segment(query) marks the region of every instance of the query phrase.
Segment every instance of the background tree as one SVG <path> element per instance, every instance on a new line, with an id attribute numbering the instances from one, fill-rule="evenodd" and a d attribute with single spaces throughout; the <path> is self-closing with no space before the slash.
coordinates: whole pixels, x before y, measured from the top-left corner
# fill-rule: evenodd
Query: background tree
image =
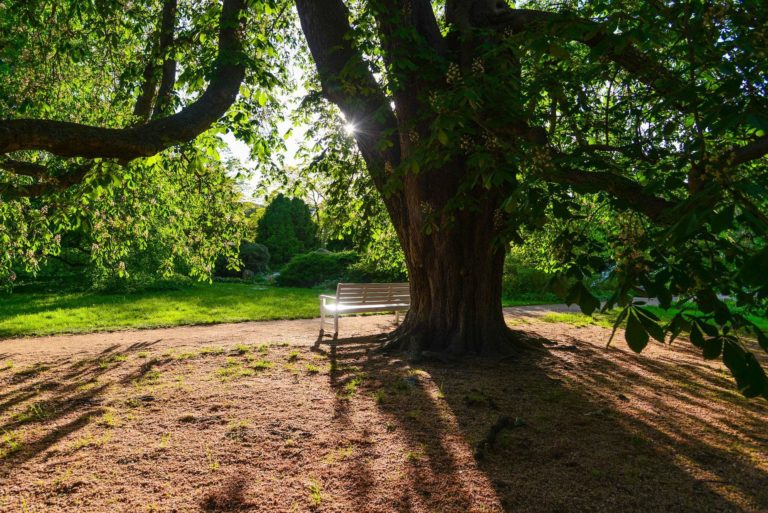
<path id="1" fill-rule="evenodd" d="M 269 203 L 258 222 L 256 242 L 262 244 L 268 248 L 272 261 L 277 264 L 285 263 L 294 255 L 317 248 L 316 228 L 307 204 L 298 198 L 289 198 L 280 193 Z"/>
<path id="2" fill-rule="evenodd" d="M 318 236 L 324 248 L 333 251 L 354 250 L 361 258 L 354 264 L 348 279 L 355 281 L 398 282 L 407 280 L 407 271 L 402 250 L 380 194 L 374 186 L 348 126 L 338 114 L 338 109 L 313 91 L 320 86 L 316 74 L 310 71 L 301 86 L 311 92 L 303 97 L 297 109 L 292 113 L 293 123 L 306 129 L 295 155 L 298 164 L 289 168 L 267 170 L 260 178 L 260 189 L 266 193 L 271 190 L 281 190 L 292 196 L 306 198 L 314 208 L 314 214 L 318 227 Z"/>
<path id="3" fill-rule="evenodd" d="M 32 276 L 17 264 L 14 269 L 20 281 L 44 287 L 113 290 L 152 286 L 157 280 L 187 276 L 206 280 L 211 274 L 211 262 L 219 255 L 237 255 L 237 249 L 246 232 L 244 206 L 240 201 L 241 193 L 229 169 L 217 160 L 198 153 L 194 147 L 181 148 L 180 155 L 166 157 L 151 165 L 137 166 L 132 164 L 128 173 L 112 169 L 109 183 L 92 187 L 89 191 L 66 198 L 71 204 L 47 208 L 51 223 L 61 223 L 66 229 L 57 234 L 60 242 L 56 256 L 36 263 L 39 272 Z"/>

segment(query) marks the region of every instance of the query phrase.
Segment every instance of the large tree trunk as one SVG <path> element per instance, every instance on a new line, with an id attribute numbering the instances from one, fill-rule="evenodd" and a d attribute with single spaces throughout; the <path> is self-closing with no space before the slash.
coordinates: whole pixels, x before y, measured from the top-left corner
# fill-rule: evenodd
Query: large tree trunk
<path id="1" fill-rule="evenodd" d="M 498 227 L 501 215 L 491 198 L 480 203 L 476 208 L 433 214 L 431 203 L 442 196 L 449 198 L 456 192 L 448 178 L 453 172 L 439 172 L 443 179 L 440 185 L 426 177 L 413 178 L 408 188 L 407 215 L 392 214 L 392 219 L 399 233 L 406 258 L 411 288 L 411 308 L 402 326 L 393 333 L 389 346 L 406 350 L 418 357 L 427 354 L 451 357 L 462 355 L 477 355 L 491 357 L 506 356 L 516 351 L 519 345 L 505 323 L 501 306 L 502 276 L 506 247 L 498 239 Z"/>
<path id="2" fill-rule="evenodd" d="M 486 356 L 504 356 L 516 349 L 511 334 L 504 321 L 501 305 L 501 279 L 505 252 L 490 241 L 487 232 L 488 216 L 474 215 L 478 225 L 471 229 L 458 228 L 427 235 L 413 232 L 410 245 L 423 247 L 423 253 L 410 251 L 406 254 L 410 276 L 412 304 L 403 324 L 394 334 L 400 347 L 415 353 L 443 353 L 447 356 L 470 354 Z"/>

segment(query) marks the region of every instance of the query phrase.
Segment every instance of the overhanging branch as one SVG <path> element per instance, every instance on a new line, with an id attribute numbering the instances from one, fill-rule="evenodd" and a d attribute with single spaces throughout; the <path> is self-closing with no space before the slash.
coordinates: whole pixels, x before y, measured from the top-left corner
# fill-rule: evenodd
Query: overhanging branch
<path id="1" fill-rule="evenodd" d="M 17 175 L 25 176 L 38 179 L 46 177 L 49 173 L 47 168 L 39 164 L 15 160 L 5 157 L 0 157 L 0 168 Z"/>
<path id="2" fill-rule="evenodd" d="M 761 158 L 767 154 L 768 154 L 768 135 L 764 135 L 741 147 L 735 148 L 731 151 L 733 158 L 732 163 L 735 165 L 746 163 Z"/>
<path id="3" fill-rule="evenodd" d="M 483 9 L 476 8 L 468 13 L 470 23 L 474 27 L 509 31 L 514 34 L 525 32 L 539 32 L 580 42 L 593 49 L 600 47 L 605 58 L 614 62 L 630 73 L 636 79 L 649 86 L 669 100 L 679 109 L 685 113 L 689 110 L 679 98 L 679 93 L 686 90 L 689 86 L 673 73 L 618 36 L 613 34 L 601 23 L 567 14 L 527 9 L 513 9 L 508 7 L 505 2 L 491 2 L 494 6 Z M 489 2 L 475 2 L 479 4 L 488 4 Z"/>
<path id="4" fill-rule="evenodd" d="M 242 36 L 245 22 L 242 13 L 245 7 L 245 0 L 224 0 L 220 18 L 219 49 L 215 72 L 206 90 L 199 99 L 176 114 L 138 126 L 120 129 L 106 128 L 60 121 L 32 119 L 0 120 L 0 154 L 23 150 L 43 150 L 63 157 L 116 158 L 126 160 L 153 155 L 167 148 L 193 139 L 208 128 L 223 115 L 236 99 L 245 71 L 242 55 Z"/>
<path id="5" fill-rule="evenodd" d="M 46 177 L 48 177 L 47 181 L 26 185 L 20 185 L 0 184 L 0 194 L 5 200 L 26 197 L 38 197 L 43 195 L 65 190 L 74 185 L 81 183 L 90 170 L 94 168 L 94 162 L 88 162 L 75 166 L 65 174 L 63 174 L 51 179 L 50 174 L 46 167 L 35 164 L 21 163 L 36 166 L 44 172 Z"/>
<path id="6" fill-rule="evenodd" d="M 626 203 L 631 209 L 644 214 L 652 220 L 660 224 L 667 224 L 671 221 L 670 214 L 677 204 L 671 201 L 653 195 L 647 192 L 642 185 L 628 178 L 608 172 L 589 172 L 555 165 L 541 170 L 539 174 L 545 180 L 557 183 L 569 185 L 581 192 L 606 192 L 615 198 Z"/>

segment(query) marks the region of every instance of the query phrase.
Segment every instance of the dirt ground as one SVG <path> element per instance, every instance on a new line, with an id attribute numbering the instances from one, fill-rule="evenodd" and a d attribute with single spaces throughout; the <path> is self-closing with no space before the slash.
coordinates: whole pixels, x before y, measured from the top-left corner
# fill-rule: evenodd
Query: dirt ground
<path id="1" fill-rule="evenodd" d="M 607 349 L 608 329 L 541 322 L 537 318 L 546 308 L 508 308 L 510 326 L 540 340 L 543 347 L 504 363 L 482 361 L 412 365 L 398 357 L 380 355 L 376 335 L 392 329 L 391 315 L 343 319 L 339 342 L 316 344 L 318 320 L 248 323 L 0 341 L 0 512 L 151 512 L 247 511 L 254 512 L 673 512 L 768 511 L 768 402 L 742 399 L 722 365 L 704 361 L 684 343 L 652 347 L 640 356 L 629 351 L 620 339 Z"/>

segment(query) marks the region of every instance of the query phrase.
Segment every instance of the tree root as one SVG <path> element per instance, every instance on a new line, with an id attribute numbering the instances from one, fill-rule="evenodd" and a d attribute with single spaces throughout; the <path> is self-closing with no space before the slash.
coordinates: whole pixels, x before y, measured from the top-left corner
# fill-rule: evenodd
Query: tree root
<path id="1" fill-rule="evenodd" d="M 522 332 L 509 330 L 504 327 L 499 329 L 497 335 L 488 337 L 483 343 L 481 352 L 470 350 L 474 346 L 470 343 L 466 342 L 457 334 L 451 338 L 449 343 L 439 350 L 435 348 L 423 331 L 404 323 L 385 337 L 378 351 L 387 354 L 403 353 L 411 363 L 419 363 L 427 361 L 446 363 L 453 361 L 458 361 L 467 357 L 482 357 L 500 361 L 507 361 L 515 359 L 525 352 L 532 350 L 544 351 L 542 339 Z"/>

